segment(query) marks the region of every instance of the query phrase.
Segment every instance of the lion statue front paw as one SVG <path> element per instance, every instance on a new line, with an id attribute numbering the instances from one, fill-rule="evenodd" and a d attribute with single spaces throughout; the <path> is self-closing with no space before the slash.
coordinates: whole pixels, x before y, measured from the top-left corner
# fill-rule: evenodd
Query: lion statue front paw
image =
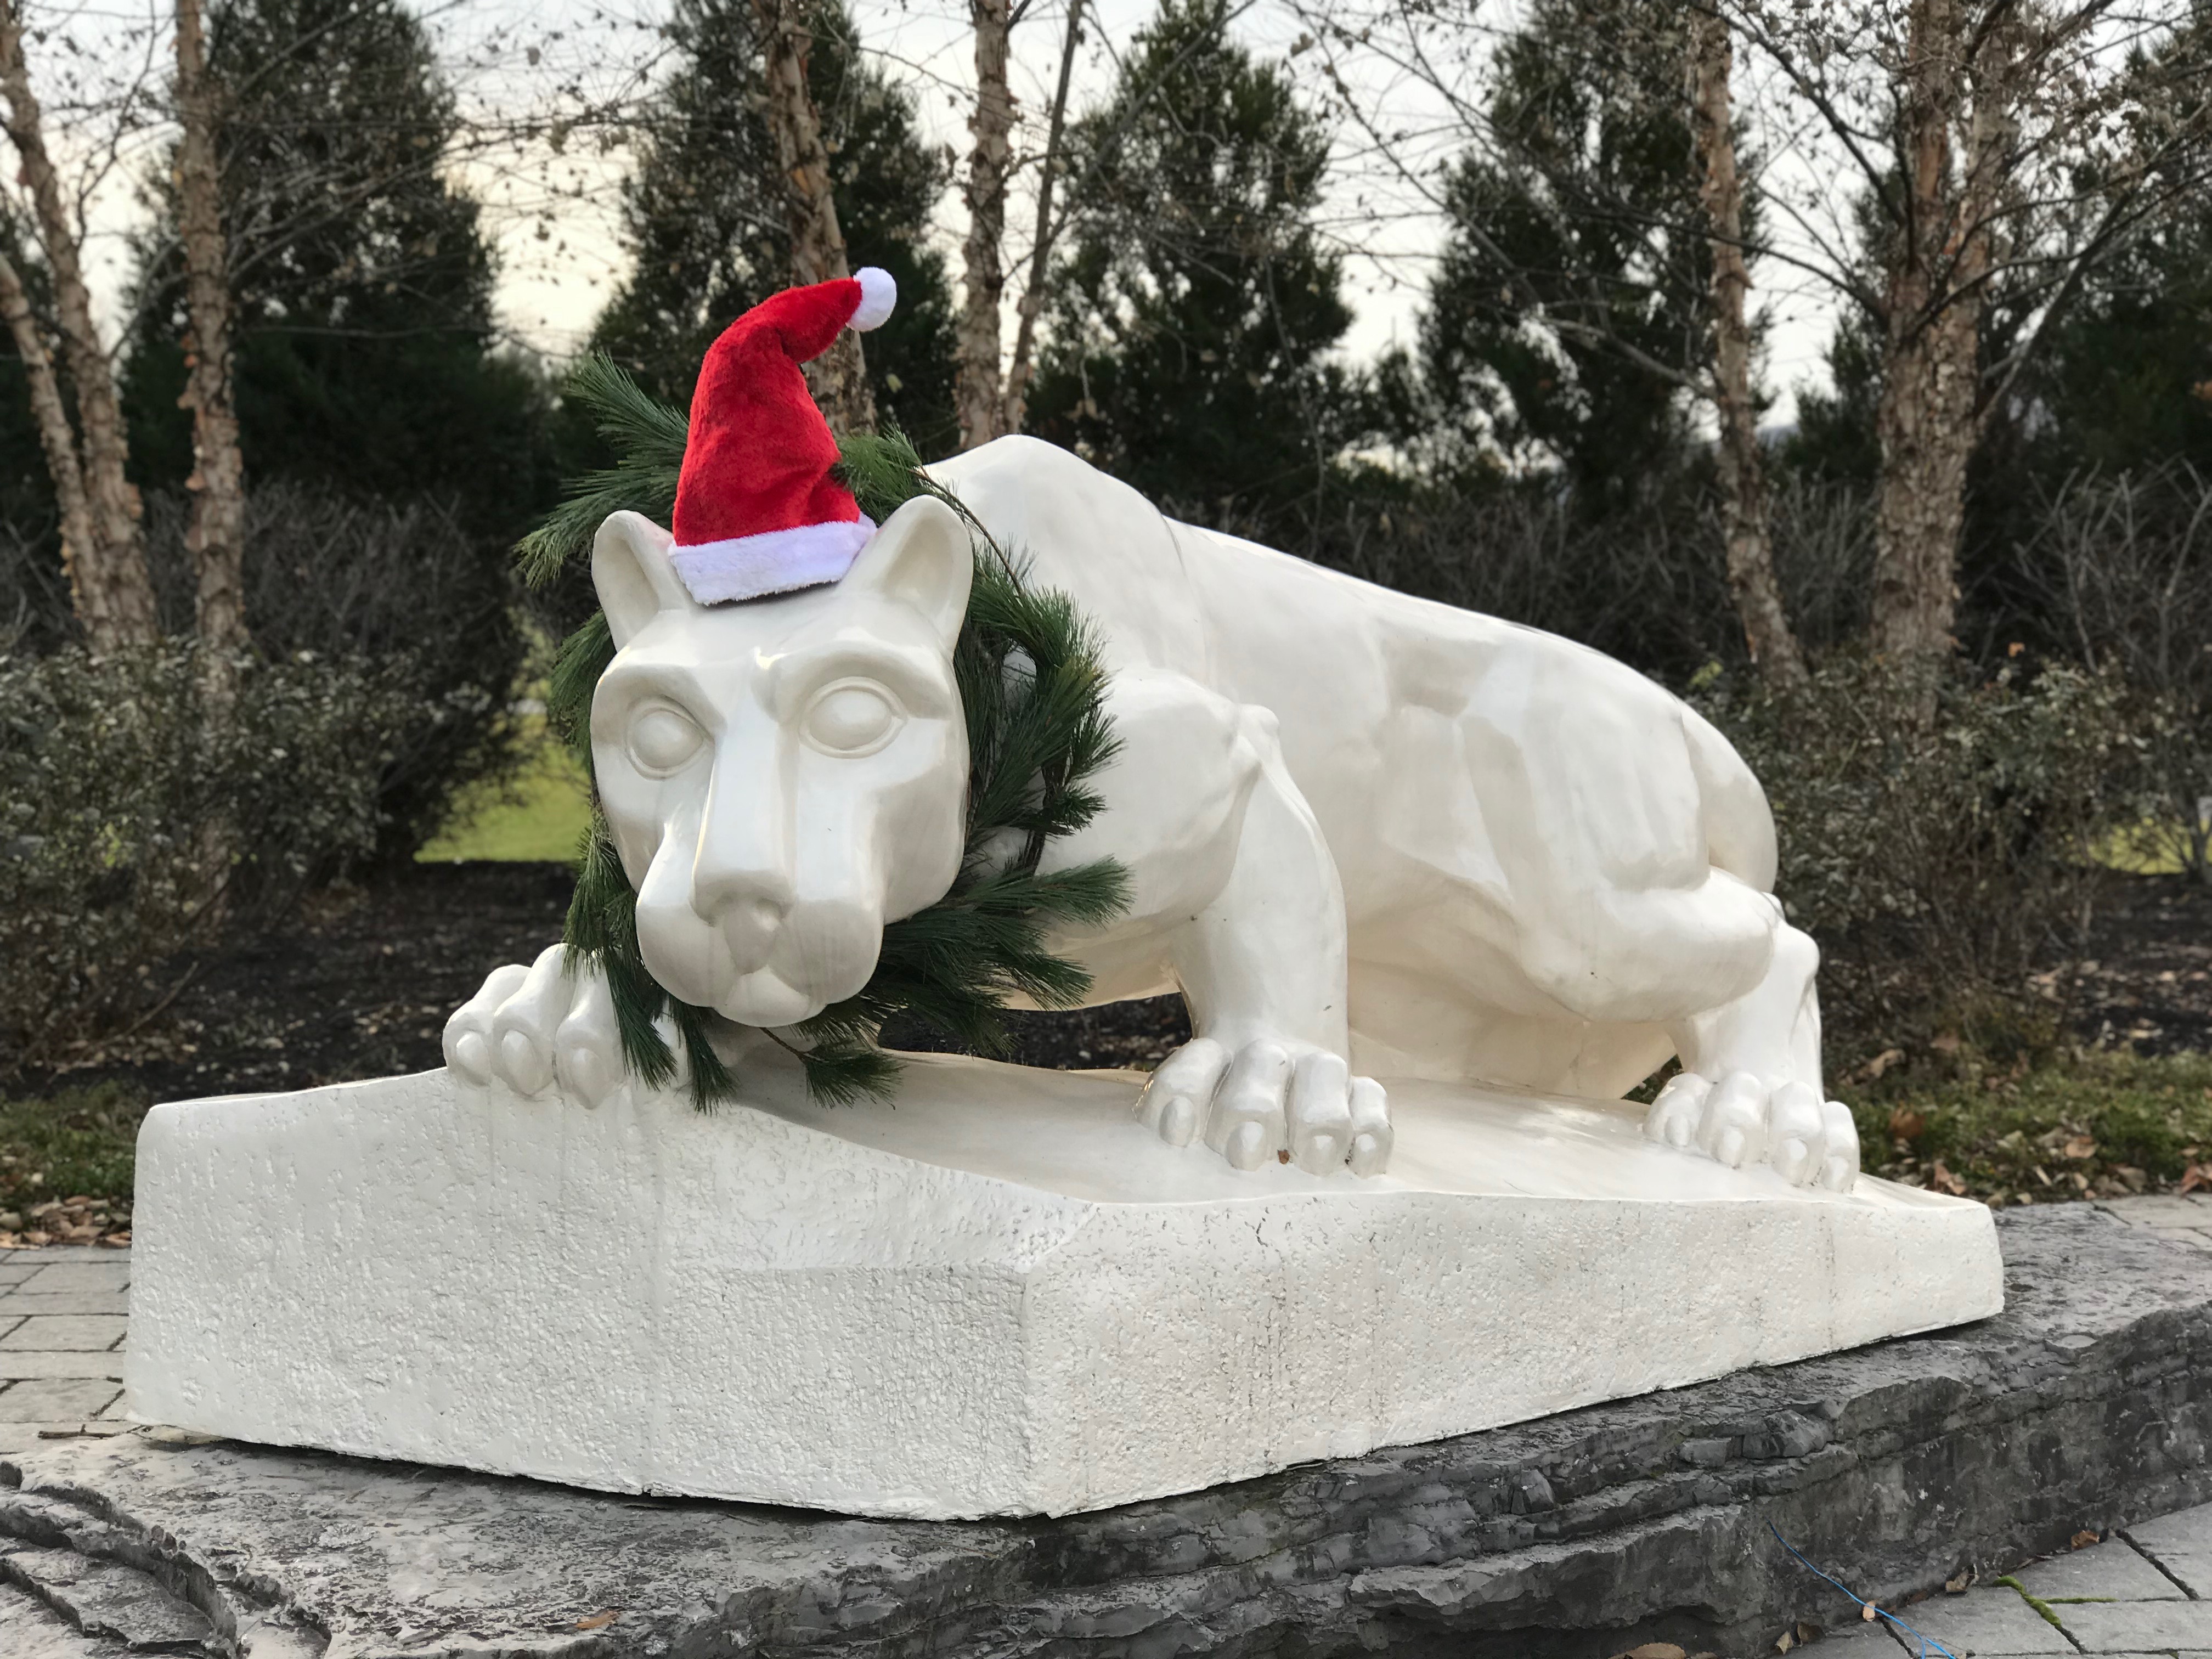
<path id="1" fill-rule="evenodd" d="M 1733 1169 L 1767 1162 L 1791 1185 L 1849 1193 L 1860 1172 L 1861 1148 L 1849 1106 L 1822 1099 L 1820 1091 L 1803 1082 L 1786 1082 L 1771 1088 L 1750 1071 L 1734 1072 L 1716 1080 L 1684 1070 L 1668 1081 L 1649 1109 L 1644 1132 L 1650 1139 L 1679 1149 L 1698 1152 Z"/>
<path id="2" fill-rule="evenodd" d="M 509 964 L 493 970 L 477 993 L 450 1018 L 442 1037 L 447 1066 L 463 1081 L 479 1089 L 501 1085 L 525 1097 L 538 1097 L 557 1085 L 562 1093 L 596 1109 L 624 1086 L 625 1069 L 613 1002 L 604 975 L 595 969 L 572 971 L 562 945 L 544 951 L 531 965 Z"/>
<path id="3" fill-rule="evenodd" d="M 1135 1108 L 1139 1119 L 1170 1145 L 1182 1146 L 1200 1139 L 1238 1170 L 1256 1170 L 1271 1161 L 1293 1162 L 1309 1173 L 1325 1174 L 1346 1167 L 1360 1176 L 1379 1174 L 1387 1167 L 1394 1140 L 1385 1091 L 1373 1079 L 1352 1076 L 1343 1057 L 1310 1044 L 1260 1037 L 1231 1049 L 1211 1037 L 1199 1037 L 1180 1048 L 1152 1073 Z"/>

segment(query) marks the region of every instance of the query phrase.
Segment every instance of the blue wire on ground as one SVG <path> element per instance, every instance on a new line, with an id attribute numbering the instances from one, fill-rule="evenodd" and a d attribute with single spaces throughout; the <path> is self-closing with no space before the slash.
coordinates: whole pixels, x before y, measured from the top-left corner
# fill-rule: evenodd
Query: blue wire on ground
<path id="1" fill-rule="evenodd" d="M 1771 1521 L 1769 1529 L 1785 1550 L 1808 1571 L 1839 1591 L 1864 1610 L 1871 1608 L 1872 1613 L 1903 1632 L 1919 1644 L 1919 1659 L 1929 1659 L 1931 1652 L 1943 1659 L 1959 1659 L 1948 1648 L 1921 1633 L 1893 1614 L 1858 1596 L 1847 1587 L 1814 1565 L 1782 1535 Z"/>

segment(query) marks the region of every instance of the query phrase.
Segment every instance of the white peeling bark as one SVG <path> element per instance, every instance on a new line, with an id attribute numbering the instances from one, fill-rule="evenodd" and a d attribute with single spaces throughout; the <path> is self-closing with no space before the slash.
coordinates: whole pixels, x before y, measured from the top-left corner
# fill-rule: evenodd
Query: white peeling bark
<path id="1" fill-rule="evenodd" d="M 40 107 L 30 85 L 15 0 L 0 0 L 0 100 L 5 100 L 5 128 L 20 160 L 19 180 L 27 190 L 53 289 L 64 361 L 75 397 L 79 428 L 76 453 L 86 512 L 87 539 L 75 550 L 71 591 L 89 601 L 77 616 L 95 650 L 155 640 L 160 633 L 153 588 L 144 552 L 139 495 L 126 475 L 126 437 L 108 356 L 100 340 L 80 256 L 81 232 L 67 211 L 57 170 L 45 144 Z"/>
<path id="2" fill-rule="evenodd" d="M 1752 381 L 1752 334 L 1747 315 L 1749 275 L 1743 244 L 1742 192 L 1735 149 L 1730 87 L 1733 52 L 1727 22 L 1713 12 L 1692 14 L 1692 134 L 1701 165 L 1700 199 L 1708 228 L 1714 337 L 1712 395 L 1719 429 L 1717 454 L 1722 492 L 1727 574 L 1750 656 L 1760 674 L 1774 684 L 1802 684 L 1807 677 L 1803 655 L 1788 620 L 1772 559 L 1766 489 Z"/>
<path id="3" fill-rule="evenodd" d="M 793 282 L 801 286 L 850 276 L 847 247 L 837 217 L 827 149 L 807 79 L 807 60 L 813 42 L 801 0 L 752 0 L 763 44 L 768 123 L 775 143 L 784 184 Z M 840 434 L 874 430 L 877 417 L 859 336 L 848 329 L 805 370 L 811 392 L 833 430 Z"/>

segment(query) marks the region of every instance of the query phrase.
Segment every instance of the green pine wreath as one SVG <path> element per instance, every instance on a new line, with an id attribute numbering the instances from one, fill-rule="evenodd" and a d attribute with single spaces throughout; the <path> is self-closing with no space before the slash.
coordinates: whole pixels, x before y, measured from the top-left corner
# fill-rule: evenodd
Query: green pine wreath
<path id="1" fill-rule="evenodd" d="M 878 1044 L 881 1026 L 896 1013 L 913 1015 L 967 1052 L 1002 1059 L 1012 1048 L 1000 1010 L 1017 994 L 1047 1009 L 1076 1006 L 1091 987 L 1087 971 L 1045 948 L 1056 926 L 1103 927 L 1127 909 L 1128 872 L 1111 858 L 1046 873 L 1039 866 L 1049 844 L 1085 827 L 1102 807 L 1091 782 L 1118 748 L 1104 705 L 1105 677 L 1096 635 L 1065 594 L 1030 588 L 1024 569 L 951 492 L 926 476 L 914 447 L 897 431 L 844 439 L 839 475 L 877 523 L 920 494 L 937 496 L 969 526 L 975 573 L 953 661 L 971 751 L 963 860 L 951 889 L 932 906 L 884 927 L 878 967 L 861 991 L 775 1038 L 799 1057 L 811 1097 L 830 1104 L 892 1093 L 899 1064 Z M 609 983 L 627 1066 L 647 1086 L 665 1087 L 677 1075 L 677 1056 L 661 1026 L 665 1018 L 684 1048 L 694 1103 L 703 1110 L 735 1097 L 738 1082 L 708 1042 L 711 1011 L 675 1000 L 647 972 L 638 947 L 635 898 L 597 799 L 596 785 L 563 935 L 572 970 L 597 965 Z M 526 579 L 541 587 L 588 550 L 602 520 L 624 508 L 665 523 L 674 501 L 689 423 L 683 413 L 653 398 L 608 358 L 593 356 L 571 373 L 564 395 L 588 410 L 618 456 L 616 465 L 574 481 L 565 500 L 517 548 Z M 603 611 L 562 642 L 549 677 L 548 722 L 592 775 L 589 723 L 592 692 L 615 652 Z"/>

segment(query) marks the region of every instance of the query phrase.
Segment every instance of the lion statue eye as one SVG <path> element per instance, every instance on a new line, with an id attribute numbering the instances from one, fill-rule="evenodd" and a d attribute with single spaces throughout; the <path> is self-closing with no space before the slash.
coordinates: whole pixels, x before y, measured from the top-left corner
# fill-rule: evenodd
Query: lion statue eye
<path id="1" fill-rule="evenodd" d="M 663 704 L 645 708 L 632 723 L 629 736 L 630 757 L 640 770 L 652 776 L 667 775 L 683 767 L 698 750 L 706 738 L 701 726 L 682 712 Z"/>
<path id="2" fill-rule="evenodd" d="M 904 714 L 884 690 L 869 682 L 848 680 L 833 683 L 817 694 L 803 718 L 802 733 L 809 743 L 823 752 L 842 757 L 857 757 L 875 752 L 889 742 L 904 723 Z"/>

